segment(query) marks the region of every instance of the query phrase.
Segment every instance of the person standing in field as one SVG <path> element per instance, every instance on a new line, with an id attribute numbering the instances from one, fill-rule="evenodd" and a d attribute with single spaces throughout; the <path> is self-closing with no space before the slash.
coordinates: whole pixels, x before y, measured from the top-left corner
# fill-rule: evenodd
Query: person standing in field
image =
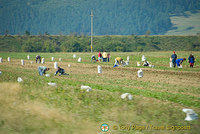
<path id="1" fill-rule="evenodd" d="M 107 61 L 109 62 L 110 57 L 111 57 L 109 52 L 107 55 Z"/>
<path id="2" fill-rule="evenodd" d="M 184 60 L 185 62 L 186 58 L 179 58 L 181 59 L 177 59 L 176 62 L 178 68 L 182 68 L 182 64 Z"/>
<path id="3" fill-rule="evenodd" d="M 191 68 L 193 68 L 195 60 L 194 56 L 191 54 L 190 55 L 188 58 L 189 63 Z"/>
<path id="4" fill-rule="evenodd" d="M 101 61 L 102 57 L 102 55 L 100 51 L 99 50 L 98 57 L 98 61 Z"/>
<path id="5" fill-rule="evenodd" d="M 36 64 L 37 62 L 41 63 L 41 57 L 42 56 L 38 55 L 36 57 Z M 39 60 L 39 61 L 38 62 L 38 60 Z"/>
<path id="6" fill-rule="evenodd" d="M 176 66 L 176 62 L 177 56 L 174 50 L 173 53 L 171 56 L 172 61 L 174 69 Z"/>
<path id="7" fill-rule="evenodd" d="M 103 59 L 103 62 L 107 62 L 107 54 L 105 50 L 102 55 Z"/>
<path id="8" fill-rule="evenodd" d="M 44 66 L 39 66 L 38 69 L 39 75 L 42 76 L 44 74 L 46 74 L 46 71 L 50 70 L 50 69 Z"/>

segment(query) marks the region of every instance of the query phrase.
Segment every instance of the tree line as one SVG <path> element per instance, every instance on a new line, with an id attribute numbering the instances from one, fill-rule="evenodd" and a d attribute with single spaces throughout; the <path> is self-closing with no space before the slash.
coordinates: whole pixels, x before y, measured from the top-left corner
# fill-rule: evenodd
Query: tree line
<path id="1" fill-rule="evenodd" d="M 112 52 L 119 52 L 152 51 L 164 51 L 175 50 L 186 51 L 190 50 L 195 51 L 200 51 L 200 35 L 192 36 L 162 36 L 156 35 L 158 36 L 146 35 L 139 36 L 135 35 L 119 36 L 104 35 L 106 36 L 94 36 L 93 41 L 93 51 L 104 51 L 104 50 Z M 75 34 L 73 35 L 59 35 L 55 36 L 49 35 L 36 35 L 38 36 L 30 35 L 6 35 L 0 36 L 0 51 L 23 52 L 90 52 L 91 39 L 90 36 L 80 35 Z"/>

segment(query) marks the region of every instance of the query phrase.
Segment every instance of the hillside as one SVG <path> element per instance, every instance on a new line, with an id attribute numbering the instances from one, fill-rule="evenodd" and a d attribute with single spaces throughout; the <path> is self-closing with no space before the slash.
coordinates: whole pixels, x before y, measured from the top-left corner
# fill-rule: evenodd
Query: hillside
<path id="1" fill-rule="evenodd" d="M 170 18 L 172 14 L 176 16 L 180 15 L 184 15 L 184 11 L 195 11 L 200 9 L 200 0 L 169 0 L 165 1 L 155 0 L 102 0 L 42 0 L 14 0 L 10 1 L 6 0 L 0 0 L 0 35 L 9 34 L 24 34 L 26 30 L 30 32 L 31 35 L 46 34 L 56 35 L 60 34 L 67 35 L 74 33 L 89 35 L 90 33 L 90 12 L 93 8 L 94 16 L 94 34 L 97 35 L 144 35 L 149 30 L 151 35 L 161 35 L 165 34 L 168 30 L 172 30 L 173 26 Z"/>
<path id="2" fill-rule="evenodd" d="M 197 10 L 199 11 L 193 13 L 189 12 L 185 12 L 185 15 L 183 16 L 175 16 L 171 17 L 172 22 L 174 29 L 167 32 L 166 35 L 197 35 L 195 34 L 200 33 L 200 10 Z"/>

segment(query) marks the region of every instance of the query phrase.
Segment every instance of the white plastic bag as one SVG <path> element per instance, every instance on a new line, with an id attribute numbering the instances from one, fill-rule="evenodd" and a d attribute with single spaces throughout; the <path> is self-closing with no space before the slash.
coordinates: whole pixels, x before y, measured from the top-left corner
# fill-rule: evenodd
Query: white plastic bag
<path id="1" fill-rule="evenodd" d="M 143 77 L 143 72 L 141 68 L 139 71 L 138 69 L 138 76 L 139 78 Z"/>
<path id="2" fill-rule="evenodd" d="M 54 57 L 51 57 L 51 61 L 54 61 Z"/>
<path id="3" fill-rule="evenodd" d="M 82 90 L 86 90 L 88 92 L 92 91 L 92 88 L 91 87 L 82 85 L 81 88 Z"/>
<path id="4" fill-rule="evenodd" d="M 173 63 L 171 62 L 169 62 L 170 68 L 174 67 L 173 66 Z"/>
<path id="5" fill-rule="evenodd" d="M 102 73 L 102 68 L 99 64 L 98 67 L 98 73 Z"/>
<path id="6" fill-rule="evenodd" d="M 41 63 L 44 64 L 45 63 L 45 59 L 43 57 Z"/>
<path id="7" fill-rule="evenodd" d="M 52 86 L 56 86 L 56 83 L 48 83 L 48 85 Z"/>
<path id="8" fill-rule="evenodd" d="M 50 77 L 50 74 L 47 74 L 44 76 L 49 77 Z"/>
<path id="9" fill-rule="evenodd" d="M 182 111 L 186 113 L 186 117 L 185 120 L 188 121 L 194 120 L 198 119 L 198 114 L 197 114 L 192 110 L 194 109 L 182 109 Z"/>
<path id="10" fill-rule="evenodd" d="M 57 69 L 58 67 L 58 63 L 56 62 L 54 62 L 54 68 Z"/>
<path id="11" fill-rule="evenodd" d="M 23 67 L 24 63 L 24 60 L 22 58 L 21 60 L 21 64 Z"/>
<path id="12" fill-rule="evenodd" d="M 80 56 L 78 59 L 78 62 L 81 62 L 82 60 Z"/>
<path id="13" fill-rule="evenodd" d="M 125 93 L 121 95 L 121 99 L 126 99 L 127 97 L 128 100 L 132 100 L 133 98 L 133 96 L 132 95 L 128 93 Z"/>
<path id="14" fill-rule="evenodd" d="M 11 60 L 11 58 L 9 57 L 7 59 L 9 63 Z"/>
<path id="15" fill-rule="evenodd" d="M 0 63 L 4 62 L 3 61 L 2 57 L 0 57 Z"/>
<path id="16" fill-rule="evenodd" d="M 146 61 L 146 57 L 143 55 L 142 56 L 142 60 L 143 62 Z"/>
<path id="17" fill-rule="evenodd" d="M 20 77 L 18 77 L 17 80 L 19 83 L 24 81 L 23 80 L 21 77 Z"/>

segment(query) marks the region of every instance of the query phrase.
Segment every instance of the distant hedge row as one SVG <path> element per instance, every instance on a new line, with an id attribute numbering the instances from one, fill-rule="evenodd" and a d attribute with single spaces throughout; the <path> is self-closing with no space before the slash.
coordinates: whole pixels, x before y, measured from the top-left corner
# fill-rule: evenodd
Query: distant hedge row
<path id="1" fill-rule="evenodd" d="M 114 52 L 123 52 L 146 51 L 159 51 L 178 50 L 185 51 L 189 50 L 196 51 L 200 51 L 200 36 L 147 36 L 149 35 L 143 36 L 137 36 L 133 35 L 125 36 L 111 36 L 105 35 L 107 36 L 95 36 L 93 39 L 93 51 L 105 51 L 103 50 Z M 0 36 L 0 51 L 21 52 L 89 52 L 90 48 L 91 40 L 89 36 L 74 35 L 64 36 L 60 35 L 56 36 L 47 35 L 33 36 L 29 36 L 25 35 L 21 36 L 15 35 L 16 36 L 8 35 Z"/>

